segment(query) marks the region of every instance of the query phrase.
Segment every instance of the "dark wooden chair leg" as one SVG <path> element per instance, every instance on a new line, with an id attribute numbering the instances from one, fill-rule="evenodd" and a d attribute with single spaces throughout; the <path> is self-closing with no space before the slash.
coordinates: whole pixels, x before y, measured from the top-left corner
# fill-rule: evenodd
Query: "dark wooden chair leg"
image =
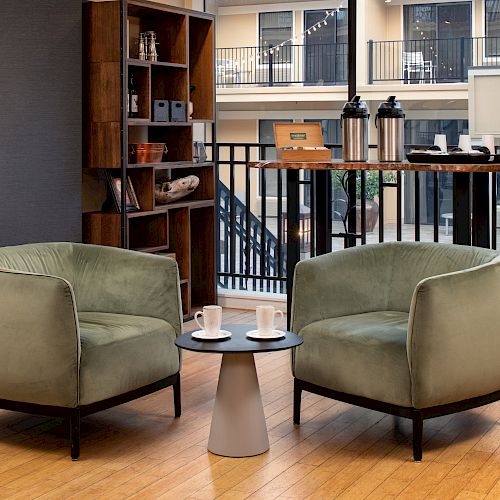
<path id="1" fill-rule="evenodd" d="M 423 429 L 423 420 L 421 412 L 415 411 L 413 414 L 413 457 L 415 462 L 420 462 L 422 459 L 422 451 Z"/>
<path id="2" fill-rule="evenodd" d="M 72 412 L 69 419 L 70 431 L 71 455 L 72 460 L 75 461 L 79 459 L 80 453 L 80 408 L 75 408 Z"/>
<path id="3" fill-rule="evenodd" d="M 174 403 L 174 412 L 176 418 L 181 416 L 181 390 L 180 375 L 178 375 L 178 377 L 177 382 L 173 385 Z"/>
<path id="4" fill-rule="evenodd" d="M 294 389 L 293 412 L 293 421 L 295 425 L 300 425 L 301 398 L 302 389 L 299 381 L 294 377 Z"/>

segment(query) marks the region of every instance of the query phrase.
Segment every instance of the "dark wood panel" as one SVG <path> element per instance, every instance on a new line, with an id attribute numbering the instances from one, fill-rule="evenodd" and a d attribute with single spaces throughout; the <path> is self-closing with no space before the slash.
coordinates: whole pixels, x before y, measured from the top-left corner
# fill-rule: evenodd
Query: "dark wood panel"
<path id="1" fill-rule="evenodd" d="M 119 1 L 106 1 L 104 2 L 88 2 L 83 4 L 84 22 L 86 28 L 84 32 L 84 56 L 88 62 L 120 62 L 120 5 Z"/>
<path id="2" fill-rule="evenodd" d="M 190 265 L 191 257 L 191 244 L 190 225 L 189 208 L 181 208 L 169 211 L 169 229 L 170 237 L 169 241 L 170 247 L 170 251 L 175 253 L 179 269 L 181 279 L 191 279 L 191 273 Z"/>
<path id="3" fill-rule="evenodd" d="M 120 88 L 121 84 L 120 71 L 120 63 L 116 62 L 104 62 L 102 63 L 90 63 L 87 67 L 87 74 L 88 82 L 86 88 L 88 89 L 87 100 L 87 111 L 86 118 L 95 122 L 120 122 L 120 111 L 121 97 Z"/>
<path id="4" fill-rule="evenodd" d="M 190 93 L 190 99 L 193 103 L 193 120 L 214 120 L 214 22 L 211 20 L 202 19 L 195 17 L 189 17 L 189 53 L 190 85 L 194 86 L 194 90 Z"/>
<path id="5" fill-rule="evenodd" d="M 89 128 L 90 132 L 85 137 L 84 160 L 86 166 L 90 168 L 120 168 L 121 163 L 120 144 L 120 122 L 105 122 L 101 123 L 91 123 Z"/>
<path id="6" fill-rule="evenodd" d="M 191 289 L 192 304 L 206 305 L 207 304 L 215 304 L 217 299 L 216 293 L 215 266 L 215 212 L 213 207 L 205 208 L 194 209 L 190 211 L 191 233 Z"/>
<path id="7" fill-rule="evenodd" d="M 129 228 L 130 232 L 129 239 L 129 246 L 131 249 L 152 248 L 158 248 L 158 251 L 167 249 L 169 245 L 168 218 L 168 213 L 160 213 L 152 216 L 141 218 L 129 219 Z"/>
<path id="8" fill-rule="evenodd" d="M 83 214 L 83 239 L 84 243 L 116 247 L 120 247 L 120 215 L 115 213 L 92 212 Z"/>

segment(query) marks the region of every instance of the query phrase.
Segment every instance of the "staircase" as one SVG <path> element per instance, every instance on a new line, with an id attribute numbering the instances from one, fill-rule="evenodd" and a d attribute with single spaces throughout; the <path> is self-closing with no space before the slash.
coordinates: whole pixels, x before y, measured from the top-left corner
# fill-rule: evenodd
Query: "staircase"
<path id="1" fill-rule="evenodd" d="M 218 184 L 219 200 L 219 226 L 220 230 L 219 247 L 219 271 L 235 273 L 241 275 L 281 276 L 286 279 L 286 245 L 282 243 L 280 257 L 277 237 L 267 228 L 263 231 L 261 220 L 248 210 L 245 204 L 233 194 L 225 184 L 219 180 Z M 218 285 L 223 288 L 236 288 L 242 290 L 247 290 L 280 293 L 285 293 L 285 280 L 276 280 L 256 278 L 219 276 Z M 234 214 L 231 214 L 231 196 L 234 196 Z M 231 219 L 233 219 L 234 234 L 231 234 Z"/>

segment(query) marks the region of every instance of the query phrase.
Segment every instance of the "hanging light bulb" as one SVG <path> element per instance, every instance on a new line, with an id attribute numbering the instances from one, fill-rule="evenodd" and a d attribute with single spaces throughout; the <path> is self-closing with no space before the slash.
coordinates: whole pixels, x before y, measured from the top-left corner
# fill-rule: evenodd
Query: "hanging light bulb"
<path id="1" fill-rule="evenodd" d="M 316 26 L 313 26 L 313 31 L 317 31 L 317 30 Z"/>
<path id="2" fill-rule="evenodd" d="M 326 18 L 323 22 L 324 26 L 327 26 L 327 23 Z"/>
<path id="3" fill-rule="evenodd" d="M 311 30 L 309 28 L 307 31 L 308 36 L 309 35 L 311 34 Z"/>
<path id="4" fill-rule="evenodd" d="M 273 54 L 274 52 L 274 51 L 272 48 L 270 51 L 269 49 L 269 54 Z"/>

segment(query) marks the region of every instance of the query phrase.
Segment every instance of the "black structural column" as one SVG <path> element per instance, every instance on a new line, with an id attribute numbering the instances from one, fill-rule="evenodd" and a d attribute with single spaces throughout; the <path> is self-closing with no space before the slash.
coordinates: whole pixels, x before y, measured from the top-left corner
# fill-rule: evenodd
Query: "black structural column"
<path id="1" fill-rule="evenodd" d="M 357 0 L 348 0 L 348 99 L 350 100 L 357 94 L 357 76 L 356 72 L 357 42 L 356 24 L 357 10 Z M 348 203 L 347 210 L 348 216 L 347 227 L 349 236 L 345 238 L 345 247 L 349 247 L 356 246 L 356 240 L 355 236 L 356 230 L 356 171 L 349 171 L 347 179 L 348 195 Z"/>
<path id="2" fill-rule="evenodd" d="M 490 195 L 489 197 L 490 189 L 490 173 L 472 173 L 473 181 L 472 236 L 472 245 L 480 247 L 490 248 L 490 214 L 489 209 Z"/>
<path id="3" fill-rule="evenodd" d="M 471 225 L 470 194 L 470 173 L 453 173 L 453 243 L 464 245 L 471 245 Z"/>
<path id="4" fill-rule="evenodd" d="M 330 203 L 332 191 L 331 186 L 331 175 L 329 170 L 318 170 L 313 172 L 315 179 L 315 209 L 314 213 L 315 219 L 315 255 L 321 255 L 332 251 L 332 247 L 331 241 L 332 225 L 331 205 Z"/>
<path id="5" fill-rule="evenodd" d="M 287 189 L 287 328 L 290 329 L 291 321 L 291 306 L 295 266 L 300 261 L 299 205 L 300 201 L 299 192 L 299 169 L 286 169 Z"/>

